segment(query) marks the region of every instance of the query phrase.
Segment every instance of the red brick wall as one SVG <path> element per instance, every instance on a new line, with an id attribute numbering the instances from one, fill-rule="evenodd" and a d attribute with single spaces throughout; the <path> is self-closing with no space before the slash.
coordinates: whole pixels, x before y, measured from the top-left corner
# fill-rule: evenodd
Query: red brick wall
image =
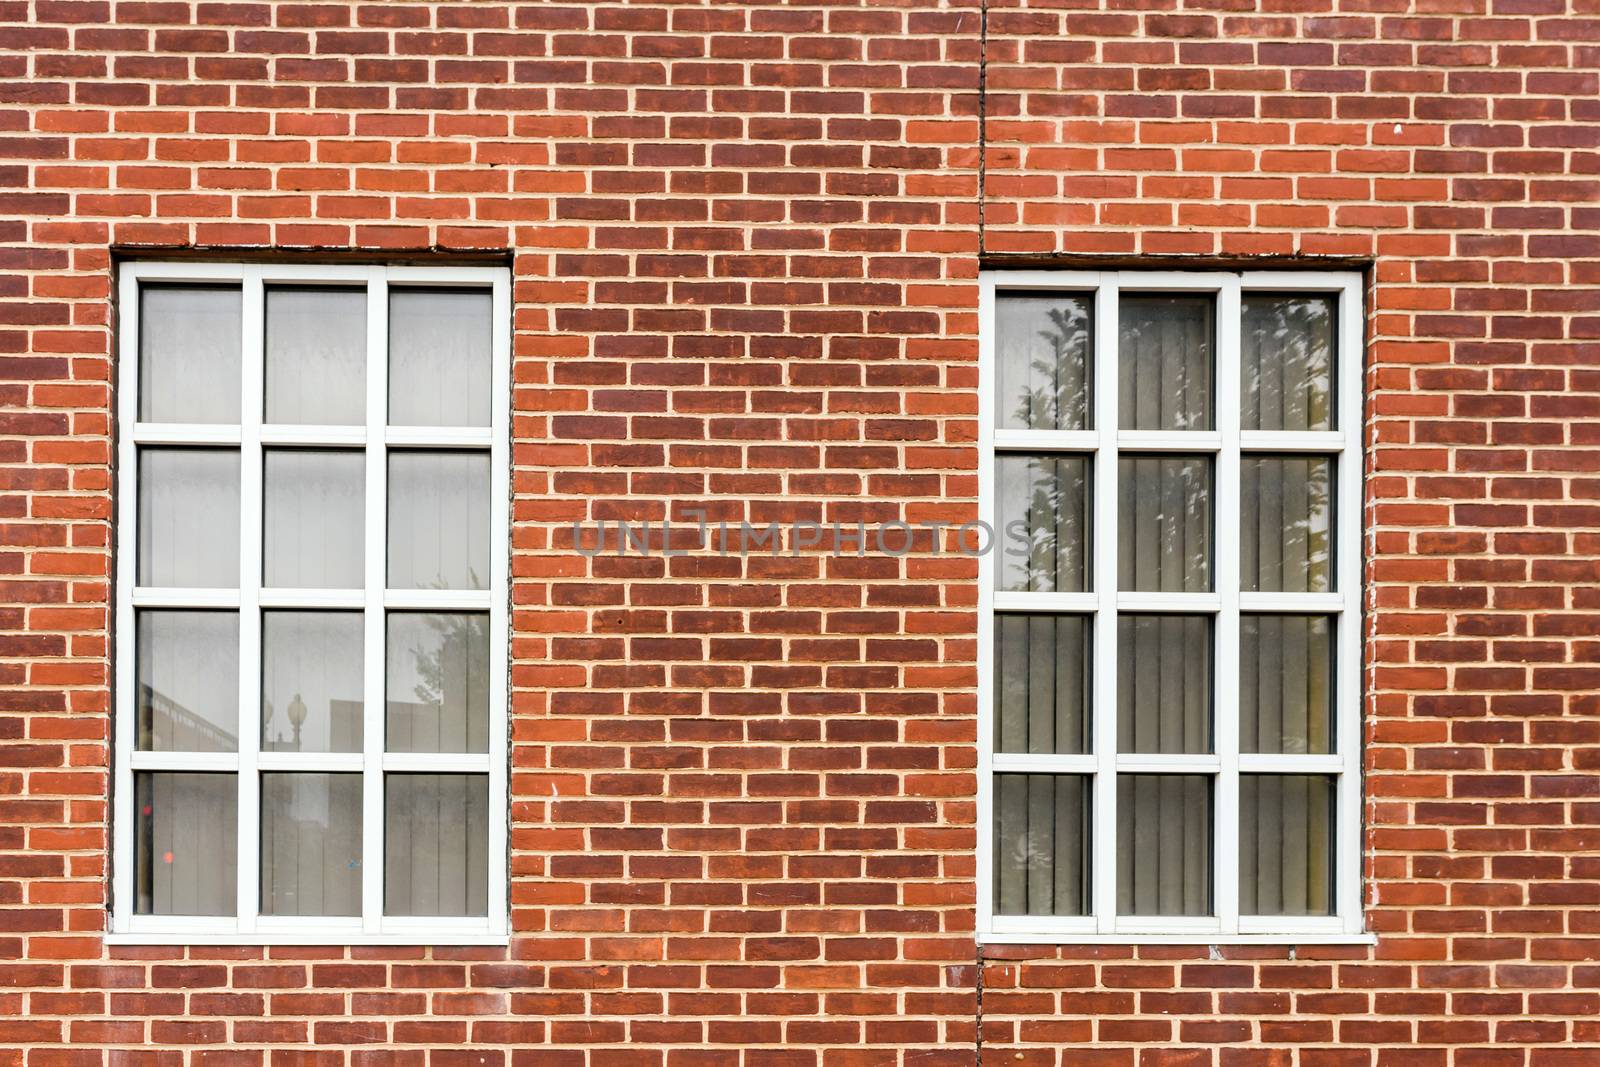
<path id="1" fill-rule="evenodd" d="M 1600 610 L 1600 296 L 1600 12 L 1593 0 L 1308 1 L 1253 15 L 1247 1 L 1186 6 L 997 1 L 972 3 L 227 3 L 0 0 L 0 603 L 0 1065 L 647 1064 L 963 1064 L 984 1061 L 1102 1067 L 1583 1067 L 1600 1062 Z M 982 949 L 972 943 L 975 567 L 962 557 L 584 559 L 562 539 L 572 520 L 676 514 L 853 522 L 975 518 L 975 277 L 981 261 L 1061 256 L 1371 262 L 1367 900 L 1376 949 Z M 508 951 L 105 948 L 112 255 L 191 250 L 515 254 L 513 941 Z"/>

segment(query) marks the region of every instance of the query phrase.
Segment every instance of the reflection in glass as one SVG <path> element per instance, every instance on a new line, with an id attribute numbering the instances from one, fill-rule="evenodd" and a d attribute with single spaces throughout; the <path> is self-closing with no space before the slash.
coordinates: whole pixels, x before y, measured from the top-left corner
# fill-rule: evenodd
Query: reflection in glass
<path id="1" fill-rule="evenodd" d="M 1090 913 L 1090 777 L 1079 775 L 1017 774 L 995 774 L 994 857 L 994 897 L 996 914 L 1078 916 Z"/>
<path id="2" fill-rule="evenodd" d="M 996 296 L 995 325 L 998 392 L 997 425 L 1003 429 L 1082 430 L 1089 426 L 1092 349 L 1092 295 L 1059 293 L 1039 294 L 1003 293 Z"/>
<path id="3" fill-rule="evenodd" d="M 482 775 L 450 774 L 445 775 L 391 774 L 386 776 L 385 842 L 385 913 L 389 915 L 424 916 L 481 916 L 487 914 L 487 873 L 488 779 Z"/>
<path id="4" fill-rule="evenodd" d="M 392 752 L 488 752 L 488 616 L 481 614 L 395 612 L 388 615 L 386 694 L 386 749 Z"/>
<path id="5" fill-rule="evenodd" d="M 139 610 L 135 619 L 137 748 L 141 751 L 238 751 L 239 687 L 239 617 L 236 611 Z"/>
<path id="6" fill-rule="evenodd" d="M 390 289 L 389 384 L 389 423 L 400 426 L 490 426 L 492 298 L 487 290 L 435 290 L 394 288 Z"/>
<path id="7" fill-rule="evenodd" d="M 1335 785 L 1332 776 L 1247 774 L 1240 776 L 1240 913 L 1247 915 L 1332 915 L 1332 893 Z"/>
<path id="8" fill-rule="evenodd" d="M 1118 752 L 1207 754 L 1212 751 L 1212 621 L 1209 616 L 1183 615 L 1123 614 L 1118 617 Z"/>
<path id="9" fill-rule="evenodd" d="M 1329 617 L 1305 615 L 1243 614 L 1240 620 L 1240 744 L 1242 752 L 1303 754 L 1332 752 L 1333 658 L 1333 629 Z"/>
<path id="10" fill-rule="evenodd" d="M 237 791 L 235 774 L 141 772 L 134 774 L 135 914 L 233 916 L 237 909 Z"/>
<path id="11" fill-rule="evenodd" d="M 265 452 L 264 555 L 264 585 L 292 588 L 361 588 L 364 583 L 364 512 L 365 456 L 362 452 L 274 449 Z"/>
<path id="12" fill-rule="evenodd" d="M 1206 456 L 1160 455 L 1123 455 L 1119 460 L 1119 548 L 1118 557 L 1119 589 L 1125 591 L 1170 592 L 1210 592 L 1212 581 L 1212 459 Z"/>
<path id="13" fill-rule="evenodd" d="M 996 461 L 1000 561 L 996 571 L 1000 590 L 1008 591 L 1084 591 L 1088 586 L 1089 528 L 1089 460 L 1082 455 L 1001 455 Z"/>
<path id="14" fill-rule="evenodd" d="M 1241 425 L 1244 430 L 1285 431 L 1323 431 L 1335 429 L 1333 414 L 1336 297 L 1256 293 L 1243 296 L 1241 337 L 1242 361 Z"/>
<path id="15" fill-rule="evenodd" d="M 1213 300 L 1211 296 L 1124 295 L 1119 299 L 1118 393 L 1119 429 L 1152 431 L 1203 430 L 1213 429 Z"/>
<path id="16" fill-rule="evenodd" d="M 261 748 L 266 751 L 355 752 L 362 749 L 363 679 L 363 615 L 359 612 L 266 611 L 262 618 L 262 677 Z"/>
<path id="17" fill-rule="evenodd" d="M 362 809 L 362 782 L 360 774 L 292 773 L 264 773 L 261 782 L 261 840 L 260 907 L 263 915 L 342 916 L 361 914 Z"/>
<path id="18" fill-rule="evenodd" d="M 1146 774 L 1120 774 L 1117 783 L 1118 863 L 1117 914 L 1133 916 L 1211 915 L 1212 779 L 1208 775 Z"/>
<path id="19" fill-rule="evenodd" d="M 1333 484 L 1332 461 L 1324 457 L 1246 455 L 1241 458 L 1241 588 L 1246 591 L 1327 592 L 1333 588 L 1332 561 Z"/>
<path id="20" fill-rule="evenodd" d="M 389 457 L 388 538 L 388 581 L 391 588 L 487 589 L 490 497 L 489 458 L 487 453 L 394 451 Z"/>
<path id="21" fill-rule="evenodd" d="M 240 457 L 237 449 L 181 448 L 140 448 L 138 455 L 138 549 L 137 582 L 143 586 L 229 588 L 238 586 L 240 538 Z"/>
<path id="22" fill-rule="evenodd" d="M 241 383 L 242 301 L 240 288 L 142 284 L 139 299 L 139 421 L 202 424 L 237 423 L 240 418 Z"/>
<path id="23" fill-rule="evenodd" d="M 1090 622 L 1079 615 L 1000 613 L 995 616 L 995 654 L 994 683 L 995 751 L 1011 753 L 1082 753 L 1087 751 L 1087 716 L 1090 670 Z"/>
<path id="24" fill-rule="evenodd" d="M 266 338 L 265 353 L 266 422 L 272 423 L 338 425 L 365 424 L 365 373 L 367 338 L 365 289 L 271 287 L 265 293 Z"/>

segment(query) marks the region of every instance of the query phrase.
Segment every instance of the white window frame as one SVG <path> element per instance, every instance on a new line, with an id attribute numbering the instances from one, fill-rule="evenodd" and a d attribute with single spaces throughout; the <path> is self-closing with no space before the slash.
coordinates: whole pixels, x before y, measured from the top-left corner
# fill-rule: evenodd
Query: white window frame
<path id="1" fill-rule="evenodd" d="M 507 853 L 508 558 L 509 548 L 510 278 L 500 267 L 264 264 L 135 261 L 119 265 L 116 517 L 116 585 L 112 903 L 109 944 L 317 945 L 505 944 L 508 936 Z M 238 776 L 237 914 L 223 917 L 134 915 L 133 774 L 145 770 L 227 772 Z M 240 730 L 238 752 L 154 752 L 135 749 L 135 607 L 239 609 Z M 360 608 L 364 613 L 363 750 L 352 754 L 260 751 L 260 608 Z M 279 770 L 363 774 L 362 914 L 351 918 L 259 915 L 260 773 Z M 412 917 L 383 915 L 385 773 L 484 773 L 488 781 L 487 915 L 482 917 Z M 385 636 L 387 610 L 481 610 L 489 615 L 489 740 L 487 753 L 385 753 Z M 142 588 L 136 585 L 138 447 L 163 444 L 237 446 L 241 456 L 240 589 Z M 325 446 L 365 451 L 365 586 L 351 590 L 262 588 L 263 447 L 272 445 Z M 240 425 L 138 423 L 139 289 L 146 282 L 240 285 L 242 297 L 242 392 Z M 390 447 L 468 450 L 490 455 L 490 587 L 485 590 L 386 589 L 387 461 Z M 390 285 L 475 288 L 492 294 L 491 424 L 488 428 L 388 426 L 388 294 Z M 361 427 L 264 424 L 264 288 L 273 284 L 366 286 L 367 299 L 366 422 Z"/>
<path id="2" fill-rule="evenodd" d="M 978 684 L 977 939 L 982 943 L 1369 944 L 1362 905 L 1362 725 L 1361 642 L 1364 322 L 1362 277 L 1350 272 L 995 271 L 980 273 L 979 478 L 980 517 L 996 522 L 995 458 L 998 451 L 1059 451 L 1092 456 L 1092 591 L 1080 593 L 995 592 L 995 572 L 1003 531 L 979 562 Z M 993 750 L 994 625 L 996 609 L 1075 612 L 1092 617 L 1092 699 L 1090 752 L 1082 755 L 997 754 Z M 1205 917 L 1129 917 L 1116 915 L 1117 773 L 1182 772 L 1215 776 L 1212 874 L 1214 915 Z M 1215 618 L 1214 755 L 1118 754 L 1117 749 L 1117 613 L 1131 611 L 1205 613 Z M 1091 775 L 1091 912 L 1081 917 L 996 915 L 993 894 L 995 772 Z M 1333 915 L 1311 917 L 1238 915 L 1239 772 L 1336 775 Z M 1237 702 L 1240 608 L 1252 612 L 1317 612 L 1335 618 L 1335 754 L 1240 754 Z M 1335 590 L 1332 594 L 1240 592 L 1238 539 L 1225 526 L 1240 514 L 1240 456 L 1254 452 L 1307 452 L 1336 457 Z M 1213 593 L 1118 593 L 1118 454 L 1132 450 L 1210 454 L 1215 460 Z M 1118 430 L 1118 296 L 1121 291 L 1213 294 L 1215 301 L 1215 430 L 1175 432 Z M 1069 292 L 1093 296 L 1093 430 L 1074 431 L 1004 430 L 996 427 L 996 292 Z M 1335 382 L 1338 429 L 1326 433 L 1240 430 L 1241 297 L 1251 291 L 1323 293 L 1338 297 Z"/>

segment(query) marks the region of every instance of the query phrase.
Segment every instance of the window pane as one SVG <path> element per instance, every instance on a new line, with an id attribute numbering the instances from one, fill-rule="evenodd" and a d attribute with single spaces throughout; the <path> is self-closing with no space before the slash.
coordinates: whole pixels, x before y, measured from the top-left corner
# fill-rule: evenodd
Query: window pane
<path id="1" fill-rule="evenodd" d="M 1033 774 L 996 774 L 995 779 L 995 817 L 994 896 L 996 914 L 1078 916 L 1089 914 L 1091 907 L 1090 874 L 1090 776 Z"/>
<path id="2" fill-rule="evenodd" d="M 390 293 L 389 356 L 389 422 L 394 425 L 490 426 L 490 394 L 492 299 L 489 291 L 397 289 Z"/>
<path id="3" fill-rule="evenodd" d="M 1089 459 L 1079 455 L 1003 455 L 996 460 L 1001 557 L 996 570 L 1001 591 L 1082 591 L 1088 588 L 1089 526 Z"/>
<path id="4" fill-rule="evenodd" d="M 362 813 L 362 780 L 360 774 L 290 773 L 262 774 L 260 904 L 263 915 L 359 915 L 361 911 Z"/>
<path id="5" fill-rule="evenodd" d="M 267 611 L 263 615 L 261 746 L 264 751 L 360 752 L 363 739 L 363 615 L 359 612 L 309 612 Z"/>
<path id="6" fill-rule="evenodd" d="M 995 751 L 1013 753 L 1086 753 L 1091 660 L 1090 623 L 1086 617 L 1073 615 L 1035 615 L 1004 613 L 995 617 L 994 711 Z"/>
<path id="7" fill-rule="evenodd" d="M 1118 826 L 1118 914 L 1133 916 L 1211 915 L 1212 779 L 1206 775 L 1170 775 L 1124 774 L 1118 776 L 1117 822 Z"/>
<path id="8" fill-rule="evenodd" d="M 1125 614 L 1118 618 L 1118 752 L 1207 754 L 1212 751 L 1212 621 L 1209 616 Z"/>
<path id="9" fill-rule="evenodd" d="M 237 825 L 237 778 L 231 773 L 135 773 L 135 913 L 159 915 L 236 915 Z"/>
<path id="10" fill-rule="evenodd" d="M 393 774 L 386 776 L 385 855 L 385 913 L 391 915 L 425 915 L 481 916 L 487 914 L 487 869 L 488 779 L 480 775 Z"/>
<path id="11" fill-rule="evenodd" d="M 237 423 L 240 419 L 241 377 L 242 298 L 239 288 L 145 285 L 140 290 L 139 333 L 139 391 L 138 414 L 139 421 L 216 424 Z"/>
<path id="12" fill-rule="evenodd" d="M 391 588 L 485 589 L 488 583 L 489 455 L 482 453 L 420 452 L 392 452 L 389 458 L 388 542 L 388 580 Z"/>
<path id="13" fill-rule="evenodd" d="M 1333 913 L 1332 895 L 1335 783 L 1331 775 L 1267 775 L 1245 774 L 1240 777 L 1240 913 L 1247 915 L 1328 915 Z"/>
<path id="14" fill-rule="evenodd" d="M 361 588 L 364 584 L 364 515 L 365 455 L 359 451 L 268 450 L 265 455 L 264 554 L 264 585 L 297 588 Z"/>
<path id="15" fill-rule="evenodd" d="M 138 552 L 137 581 L 143 586 L 236 588 L 239 582 L 240 518 L 240 458 L 237 449 L 144 448 L 138 452 Z"/>
<path id="16" fill-rule="evenodd" d="M 1205 592 L 1212 587 L 1212 459 L 1204 456 L 1123 456 L 1119 460 L 1119 589 L 1126 591 L 1172 592 Z"/>
<path id="17" fill-rule="evenodd" d="M 1246 591 L 1324 592 L 1332 590 L 1333 464 L 1327 457 L 1245 456 L 1241 460 L 1241 588 Z"/>
<path id="18" fill-rule="evenodd" d="M 358 426 L 365 423 L 366 356 L 367 336 L 365 289 L 309 288 L 269 288 L 265 295 L 266 337 L 265 355 L 266 385 L 266 422 Z"/>
<path id="19" fill-rule="evenodd" d="M 137 748 L 142 751 L 238 751 L 239 659 L 239 617 L 236 611 L 138 611 L 136 615 Z"/>
<path id="20" fill-rule="evenodd" d="M 1328 753 L 1332 751 L 1333 661 L 1333 630 L 1330 618 L 1322 616 L 1244 614 L 1240 620 L 1241 649 L 1240 656 L 1240 751 L 1254 753 Z"/>
<path id="21" fill-rule="evenodd" d="M 1118 396 L 1120 429 L 1131 430 L 1208 430 L 1213 428 L 1213 299 L 1209 296 L 1123 295 L 1119 301 Z"/>
<path id="22" fill-rule="evenodd" d="M 1331 296 L 1268 294 L 1246 294 L 1242 300 L 1241 356 L 1241 425 L 1244 430 L 1291 431 L 1334 430 L 1333 412 L 1336 299 Z"/>
<path id="23" fill-rule="evenodd" d="M 393 752 L 488 752 L 488 617 L 482 614 L 390 613 L 387 622 L 387 750 Z"/>
<path id="24" fill-rule="evenodd" d="M 1093 333 L 1091 323 L 1093 297 L 1089 294 L 999 294 L 996 301 L 997 426 L 1008 429 L 1081 430 L 1089 427 Z"/>

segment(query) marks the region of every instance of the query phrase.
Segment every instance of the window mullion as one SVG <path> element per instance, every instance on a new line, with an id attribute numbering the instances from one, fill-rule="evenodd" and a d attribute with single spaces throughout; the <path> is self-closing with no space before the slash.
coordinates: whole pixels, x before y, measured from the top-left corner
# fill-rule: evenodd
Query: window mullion
<path id="1" fill-rule="evenodd" d="M 385 442 L 387 415 L 387 320 L 388 300 L 386 275 L 382 268 L 374 268 L 368 279 L 367 304 L 365 479 L 364 629 L 363 770 L 362 927 L 369 934 L 382 931 L 384 854 L 384 784 L 382 764 L 385 741 L 385 629 L 387 456 Z"/>
<path id="2" fill-rule="evenodd" d="M 1094 664 L 1093 668 L 1092 749 L 1097 759 L 1093 805 L 1093 900 L 1098 932 L 1113 933 L 1116 922 L 1117 868 L 1116 758 L 1118 546 L 1117 542 L 1118 400 L 1117 372 L 1118 306 L 1117 274 L 1104 274 L 1095 296 L 1093 398 L 1097 443 L 1093 474 L 1093 586 L 1097 604 L 1093 629 Z"/>
<path id="3" fill-rule="evenodd" d="M 263 543 L 263 453 L 261 441 L 264 380 L 264 289 L 259 269 L 245 268 L 242 281 L 240 475 L 239 678 L 237 882 L 238 928 L 241 933 L 254 933 L 259 909 L 260 817 L 260 783 L 258 763 L 260 744 L 260 664 L 261 636 L 260 595 Z"/>
<path id="4" fill-rule="evenodd" d="M 1214 631 L 1214 740 L 1221 767 L 1216 785 L 1215 911 L 1223 934 L 1237 933 L 1239 916 L 1239 717 L 1240 565 L 1239 532 L 1236 524 L 1233 537 L 1213 536 L 1213 572 L 1220 603 Z M 1215 474 L 1217 498 L 1213 522 L 1237 522 L 1241 505 L 1240 400 L 1241 296 L 1239 279 L 1236 275 L 1224 282 L 1217 295 L 1217 362 L 1215 373 L 1216 420 L 1222 443 Z"/>

